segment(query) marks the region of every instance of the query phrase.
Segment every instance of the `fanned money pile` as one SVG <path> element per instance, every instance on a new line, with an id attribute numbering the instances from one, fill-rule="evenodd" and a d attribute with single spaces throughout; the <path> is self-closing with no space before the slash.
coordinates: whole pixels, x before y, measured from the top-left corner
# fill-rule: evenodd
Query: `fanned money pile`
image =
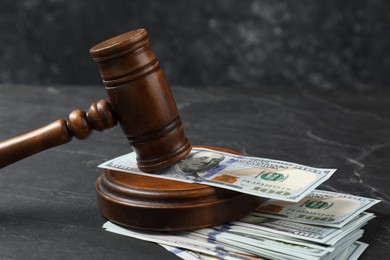
<path id="1" fill-rule="evenodd" d="M 270 200 L 264 203 L 257 209 L 247 216 L 239 220 L 219 226 L 187 232 L 164 233 L 139 231 L 132 230 L 121 227 L 110 222 L 106 222 L 103 227 L 108 231 L 140 239 L 157 243 L 183 259 L 286 259 L 290 260 L 301 259 L 313 260 L 318 259 L 357 259 L 368 245 L 362 242 L 356 241 L 364 234 L 362 228 L 370 219 L 374 218 L 374 214 L 364 211 L 380 201 L 363 197 L 325 191 L 315 190 L 297 203 L 277 200 Z"/>
<path id="2" fill-rule="evenodd" d="M 285 259 L 289 260 L 302 259 L 308 260 L 321 259 L 328 260 L 357 259 L 368 245 L 357 240 L 363 235 L 362 227 L 375 215 L 364 211 L 380 201 L 374 199 L 314 189 L 330 177 L 336 170 L 311 167 L 285 161 L 237 155 L 201 148 L 194 148 L 189 156 L 170 168 L 151 174 L 143 173 L 137 168 L 136 155 L 132 153 L 113 159 L 98 166 L 99 167 L 155 177 L 225 188 L 269 199 L 249 215 L 237 221 L 219 226 L 187 232 L 165 233 L 136 231 L 123 228 L 107 221 L 103 227 L 108 231 L 140 239 L 158 243 L 171 252 L 184 259 Z"/>

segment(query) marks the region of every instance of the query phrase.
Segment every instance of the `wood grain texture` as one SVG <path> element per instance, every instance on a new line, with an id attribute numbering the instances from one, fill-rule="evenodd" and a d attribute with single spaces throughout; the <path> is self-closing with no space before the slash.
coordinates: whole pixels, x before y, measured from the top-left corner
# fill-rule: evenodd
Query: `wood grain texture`
<path id="1" fill-rule="evenodd" d="M 4 167 L 25 158 L 40 152 L 69 142 L 75 137 L 78 139 L 84 139 L 88 137 L 93 130 L 102 131 L 114 126 L 118 123 L 113 116 L 111 106 L 108 101 L 102 100 L 96 103 L 93 103 L 87 112 L 80 110 L 74 110 L 69 115 L 68 120 L 61 119 L 45 126 L 25 134 L 0 142 L 0 168 Z"/>
<path id="2" fill-rule="evenodd" d="M 115 111 L 117 111 L 116 116 L 130 144 L 137 155 L 138 167 L 143 171 L 150 172 L 170 166 L 182 159 L 191 151 L 191 145 L 184 133 L 183 125 L 180 118 L 176 104 L 164 74 L 155 55 L 150 47 L 147 32 L 143 29 L 138 29 L 114 37 L 96 45 L 90 51 L 92 58 L 98 65 L 101 77 L 106 88 L 106 92 Z"/>
<path id="3" fill-rule="evenodd" d="M 162 231 L 192 230 L 221 224 L 235 220 L 247 214 L 258 206 L 262 202 L 261 198 L 220 188 L 212 187 L 204 185 L 186 183 L 164 179 L 144 176 L 106 169 L 96 182 L 96 186 L 98 207 L 103 216 L 113 222 L 133 228 Z M 212 147 L 207 147 L 223 151 L 237 153 L 230 150 Z"/>

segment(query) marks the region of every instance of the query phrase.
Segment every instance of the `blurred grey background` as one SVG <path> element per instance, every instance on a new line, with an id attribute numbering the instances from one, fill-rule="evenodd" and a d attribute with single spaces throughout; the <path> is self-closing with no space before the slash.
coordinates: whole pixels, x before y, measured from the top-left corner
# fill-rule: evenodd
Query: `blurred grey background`
<path id="1" fill-rule="evenodd" d="M 0 83 L 42 85 L 79 84 L 90 85 L 101 84 L 97 68 L 89 56 L 89 49 L 96 44 L 120 33 L 139 28 L 147 28 L 152 45 L 171 85 L 206 86 L 220 87 L 233 86 L 249 88 L 270 87 L 287 87 L 366 90 L 380 89 L 389 85 L 390 79 L 389 69 L 390 65 L 390 2 L 375 0 L 312 1 L 308 0 L 243 0 L 239 1 L 229 0 L 166 0 L 162 1 L 144 0 L 77 1 L 73 0 L 1 0 L 0 8 Z"/>

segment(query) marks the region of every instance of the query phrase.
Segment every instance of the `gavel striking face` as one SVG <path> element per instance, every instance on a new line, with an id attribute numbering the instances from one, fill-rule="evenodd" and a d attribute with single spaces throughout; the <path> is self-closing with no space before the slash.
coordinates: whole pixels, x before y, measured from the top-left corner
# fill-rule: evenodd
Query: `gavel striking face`
<path id="1" fill-rule="evenodd" d="M 138 165 L 142 171 L 149 172 L 165 168 L 178 162 L 190 152 L 191 146 L 183 131 L 183 126 L 173 97 L 164 75 L 154 54 L 150 48 L 147 33 L 144 29 L 141 29 L 125 33 L 94 46 L 90 51 L 92 58 L 98 65 L 103 82 L 110 101 L 102 101 L 92 104 L 88 112 L 76 110 L 70 114 L 68 120 L 60 120 L 29 133 L 0 143 L 0 168 L 36 153 L 55 146 L 69 142 L 73 136 L 79 139 L 85 139 L 90 133 L 92 129 L 99 131 L 112 127 L 118 121 L 130 144 L 136 153 Z"/>

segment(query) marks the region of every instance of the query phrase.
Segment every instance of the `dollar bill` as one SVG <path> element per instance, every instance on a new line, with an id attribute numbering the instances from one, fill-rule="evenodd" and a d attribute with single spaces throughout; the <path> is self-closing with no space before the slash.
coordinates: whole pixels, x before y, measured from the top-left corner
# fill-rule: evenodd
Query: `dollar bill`
<path id="1" fill-rule="evenodd" d="M 222 259 L 218 257 L 198 252 L 191 250 L 174 247 L 162 244 L 158 244 L 170 252 L 181 258 L 185 260 L 215 260 Z M 246 255 L 242 254 L 244 255 L 238 255 L 238 256 L 237 260 L 260 260 L 260 258 L 256 256 Z"/>
<path id="2" fill-rule="evenodd" d="M 220 258 L 207 255 L 197 252 L 189 250 L 179 248 L 161 244 L 159 245 L 163 247 L 167 250 L 179 257 L 185 260 L 213 260 L 220 259 Z M 358 241 L 356 241 L 353 243 L 343 251 L 337 256 L 337 260 L 345 259 L 346 260 L 357 260 L 364 251 L 368 246 L 368 244 Z M 252 258 L 255 259 L 259 259 L 261 258 L 255 257 Z"/>
<path id="3" fill-rule="evenodd" d="M 136 154 L 132 153 L 121 156 L 99 165 L 99 167 L 109 169 L 118 170 L 130 173 L 193 183 L 197 183 L 224 188 L 266 198 L 293 202 L 297 202 L 303 198 L 331 176 L 337 170 L 333 169 L 316 168 L 290 162 L 263 158 L 243 156 L 202 148 L 194 148 L 189 155 L 178 163 L 166 169 L 149 174 L 139 170 L 136 163 Z"/>
<path id="4" fill-rule="evenodd" d="M 358 215 L 367 209 L 379 202 L 379 200 L 352 195 L 333 192 L 320 190 L 315 190 L 295 204 L 280 200 L 269 200 L 261 204 L 252 214 L 260 216 L 286 220 L 296 222 L 317 225 L 341 228 Z"/>
<path id="5" fill-rule="evenodd" d="M 244 230 L 240 230 L 232 228 L 218 227 L 208 229 L 202 229 L 194 232 L 204 236 L 211 240 L 228 243 L 227 241 L 235 241 L 240 243 L 244 248 L 247 244 L 266 249 L 270 251 L 282 252 L 286 255 L 294 256 L 300 259 L 309 259 L 326 258 L 339 252 L 340 248 L 344 248 L 352 242 L 361 237 L 364 231 L 360 229 L 356 229 L 344 236 L 332 246 L 324 245 L 298 239 L 292 239 L 287 236 L 264 236 L 254 231 Z"/>
<path id="6" fill-rule="evenodd" d="M 157 232 L 137 231 L 124 228 L 110 222 L 106 222 L 103 227 L 108 231 L 127 236 L 161 244 L 165 246 L 169 251 L 184 259 L 230 259 L 234 260 L 271 259 L 285 259 L 290 260 L 301 259 L 314 260 L 319 259 L 324 260 L 337 258 L 338 259 L 350 259 L 344 256 L 359 256 L 364 248 L 357 249 L 355 241 L 362 236 L 363 230 L 358 229 L 347 235 L 341 240 L 333 246 L 329 247 L 319 245 L 315 243 L 297 243 L 297 241 L 284 240 L 275 240 L 267 238 L 260 238 L 247 234 L 240 234 L 230 233 L 229 230 L 217 228 L 206 228 L 189 232 L 161 233 Z"/>
<path id="7" fill-rule="evenodd" d="M 191 235 L 184 232 L 180 233 L 164 233 L 133 230 L 127 229 L 108 221 L 102 227 L 107 231 L 147 241 L 190 250 L 196 251 L 206 255 L 218 257 L 218 259 L 236 260 L 237 259 L 247 260 L 251 260 L 256 256 L 248 255 L 245 251 L 226 245 L 227 246 L 210 243 L 209 241 L 202 239 L 194 239 Z"/>
<path id="8" fill-rule="evenodd" d="M 344 259 L 349 260 L 357 260 L 368 246 L 369 245 L 360 241 L 355 241 L 347 250 L 347 254 Z M 342 257 L 341 259 L 343 259 Z"/>
<path id="9" fill-rule="evenodd" d="M 254 247 L 256 251 L 252 252 L 253 253 L 259 254 L 262 252 L 256 250 L 267 250 L 270 252 L 283 252 L 284 255 L 288 255 L 291 257 L 295 257 L 301 259 L 307 259 L 307 260 L 320 258 L 335 249 L 331 247 L 318 246 L 314 244 L 305 243 L 299 242 L 292 242 L 285 239 L 284 241 L 261 237 L 243 233 L 239 234 L 233 233 L 228 230 L 221 229 L 215 228 L 209 229 L 204 229 L 193 231 L 201 235 L 206 239 L 211 240 L 218 242 L 223 242 L 227 244 L 234 242 L 239 243 L 243 250 L 250 246 Z"/>
<path id="10" fill-rule="evenodd" d="M 360 229 L 358 230 L 357 230 L 346 237 L 341 241 L 338 242 L 335 246 L 335 250 L 324 257 L 320 259 L 322 260 L 326 260 L 343 259 L 339 256 L 352 245 L 353 245 L 354 242 L 361 238 L 364 232 L 364 231 Z"/>
<path id="11" fill-rule="evenodd" d="M 223 237 L 220 237 L 216 240 L 211 240 L 209 239 L 207 240 L 209 243 L 216 244 L 223 246 L 227 246 L 228 245 L 243 250 L 248 253 L 246 254 L 251 254 L 260 257 L 261 259 L 266 258 L 264 259 L 285 260 L 296 260 L 298 256 L 292 256 L 288 254 L 285 254 L 285 252 L 280 252 L 274 251 L 256 246 L 256 245 L 247 244 L 240 241 L 231 240 Z M 202 238 L 205 239 L 205 237 Z"/>
<path id="12" fill-rule="evenodd" d="M 342 228 L 327 227 L 307 224 L 263 217 L 259 216 L 251 215 L 246 216 L 239 220 L 225 225 L 231 232 L 249 234 L 255 235 L 267 238 L 271 237 L 275 239 L 282 238 L 286 238 L 290 240 L 296 240 L 296 239 L 328 245 L 334 245 L 341 239 L 353 231 L 362 227 L 370 220 L 375 217 L 372 213 L 363 212 L 357 216 L 354 220 L 350 222 Z"/>
<path id="13" fill-rule="evenodd" d="M 209 255 L 203 254 L 198 252 L 180 248 L 166 245 L 162 244 L 158 244 L 167 250 L 168 251 L 185 260 L 216 260 L 220 258 L 216 257 Z"/>

